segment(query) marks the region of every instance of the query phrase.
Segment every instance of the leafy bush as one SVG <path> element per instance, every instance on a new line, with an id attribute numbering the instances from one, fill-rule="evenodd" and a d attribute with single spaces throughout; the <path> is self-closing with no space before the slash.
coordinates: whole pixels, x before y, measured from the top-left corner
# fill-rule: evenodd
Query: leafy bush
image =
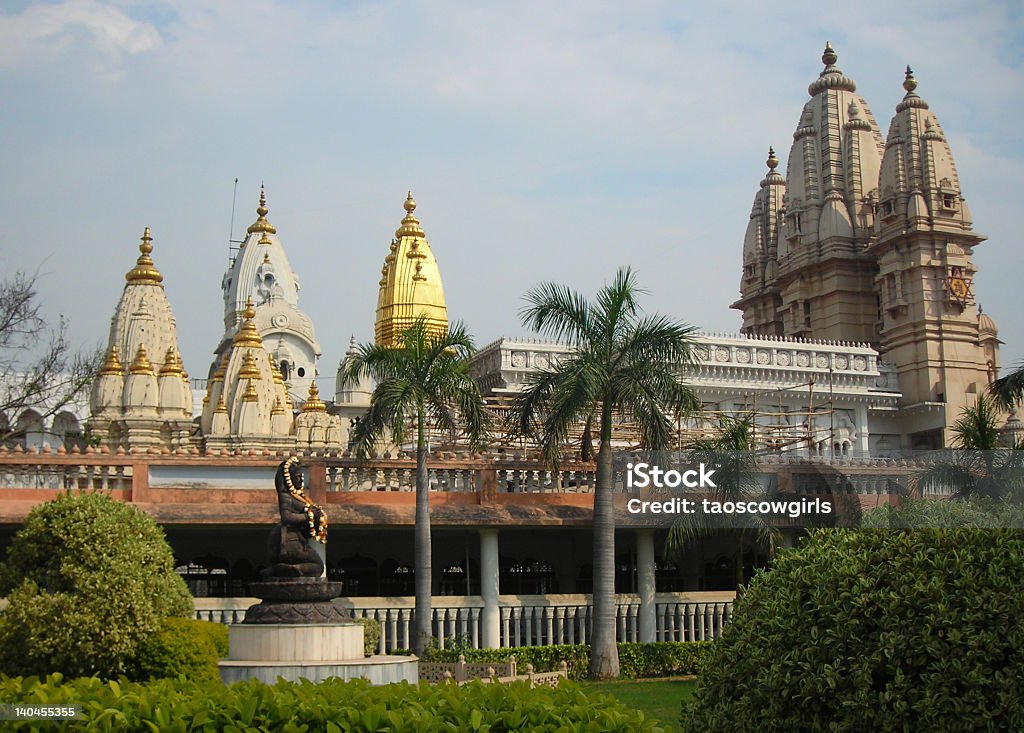
<path id="1" fill-rule="evenodd" d="M 355 621 L 363 626 L 364 636 L 364 654 L 367 658 L 376 654 L 380 639 L 381 631 L 380 623 L 374 619 L 366 618 L 360 618 Z"/>
<path id="2" fill-rule="evenodd" d="M 173 555 L 158 524 L 134 507 L 99 493 L 68 494 L 34 508 L 11 543 L 5 563 L 0 568 L 0 595 L 7 594 L 9 602 L 0 631 L 0 669 L 13 674 L 44 674 L 57 671 L 71 676 L 88 675 L 115 676 L 125 672 L 142 638 L 157 630 L 163 618 L 192 615 L 193 603 L 186 586 L 174 570 Z"/>
<path id="3" fill-rule="evenodd" d="M 759 573 L 736 604 L 735 613 L 704 664 L 692 706 L 682 714 L 684 731 L 939 731 L 1024 729 L 1024 600 L 1019 581 L 1024 575 L 1024 534 L 1010 530 L 916 529 L 912 530 L 817 530 L 798 548 L 781 553 L 770 571 Z"/>
<path id="4" fill-rule="evenodd" d="M 864 513 L 861 526 L 871 528 L 938 528 L 949 527 L 972 528 L 1024 528 L 1024 507 L 1015 501 L 973 498 L 960 500 L 906 499 L 898 506 L 886 505 Z"/>
<path id="5" fill-rule="evenodd" d="M 431 662 L 456 662 L 460 653 L 468 663 L 503 663 L 511 655 L 515 656 L 519 670 L 523 671 L 528 663 L 533 665 L 536 672 L 555 671 L 563 660 L 567 665 L 569 679 L 578 680 L 586 678 L 588 673 L 590 646 L 585 644 L 494 649 L 433 649 L 423 660 Z M 661 677 L 665 676 L 695 674 L 703 658 L 707 656 L 712 642 L 670 642 L 640 643 L 624 642 L 618 644 L 621 676 L 629 678 Z"/>
<path id="6" fill-rule="evenodd" d="M 606 695 L 588 696 L 576 685 L 565 681 L 555 689 L 544 687 L 530 689 L 526 682 L 489 686 L 478 682 L 463 686 L 401 683 L 373 688 L 366 680 L 343 681 L 334 679 L 319 683 L 280 681 L 272 687 L 258 682 L 242 682 L 230 686 L 175 680 L 159 680 L 147 683 L 103 682 L 96 678 L 80 678 L 64 684 L 58 674 L 44 680 L 0 677 L 0 699 L 7 703 L 83 706 L 84 721 L 21 721 L 7 724 L 14 730 L 53 731 L 187 731 L 258 730 L 293 731 L 424 733 L 459 731 L 600 731 L 604 733 L 657 733 L 657 724 Z"/>
<path id="7" fill-rule="evenodd" d="M 151 679 L 184 677 L 199 681 L 220 681 L 218 662 L 220 658 L 227 655 L 227 627 L 216 623 L 179 618 L 166 618 L 157 631 L 147 635 L 140 641 L 129 673 L 132 678 L 142 680 Z"/>

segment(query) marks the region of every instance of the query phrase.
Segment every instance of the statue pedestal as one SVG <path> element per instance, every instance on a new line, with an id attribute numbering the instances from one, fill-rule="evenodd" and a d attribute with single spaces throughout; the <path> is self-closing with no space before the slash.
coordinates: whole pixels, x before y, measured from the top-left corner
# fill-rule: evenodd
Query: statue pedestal
<path id="1" fill-rule="evenodd" d="M 418 682 L 418 661 L 416 657 L 382 656 L 364 657 L 364 630 L 329 600 L 339 593 L 341 584 L 328 582 L 318 578 L 273 579 L 250 587 L 263 601 L 247 610 L 244 623 L 229 626 L 229 657 L 219 662 L 221 677 L 225 684 L 254 678 L 271 685 L 280 677 L 293 681 L 304 679 L 317 682 L 333 677 L 345 679 L 368 678 L 374 685 L 403 681 Z"/>

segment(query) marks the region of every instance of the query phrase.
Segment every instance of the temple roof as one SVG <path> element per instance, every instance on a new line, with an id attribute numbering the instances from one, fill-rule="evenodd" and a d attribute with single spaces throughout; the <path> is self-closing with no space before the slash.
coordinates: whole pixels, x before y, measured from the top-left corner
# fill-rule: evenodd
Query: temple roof
<path id="1" fill-rule="evenodd" d="M 446 305 L 439 269 L 419 221 L 415 216 L 416 203 L 410 191 L 404 204 L 406 214 L 396 232 L 382 269 L 375 326 L 375 339 L 378 344 L 396 345 L 399 335 L 421 316 L 425 318 L 429 329 L 434 332 L 444 332 L 448 326 Z"/>

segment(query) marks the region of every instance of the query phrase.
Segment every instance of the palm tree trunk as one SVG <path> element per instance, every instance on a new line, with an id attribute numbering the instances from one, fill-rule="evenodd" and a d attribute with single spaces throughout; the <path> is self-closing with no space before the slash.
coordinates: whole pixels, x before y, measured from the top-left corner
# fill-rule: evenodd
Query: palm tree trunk
<path id="1" fill-rule="evenodd" d="M 615 527 L 611 438 L 611 411 L 602 408 L 601 442 L 597 462 L 593 525 L 593 624 L 589 673 L 590 679 L 603 680 L 619 677 L 619 661 L 616 643 L 615 570 Z"/>
<path id="2" fill-rule="evenodd" d="M 420 406 L 417 417 L 418 423 L 416 476 L 416 513 L 414 533 L 415 577 L 415 618 L 413 640 L 413 649 L 416 655 L 422 657 L 426 651 L 432 638 L 431 627 L 432 603 L 432 569 L 429 491 L 424 423 L 424 409 Z"/>

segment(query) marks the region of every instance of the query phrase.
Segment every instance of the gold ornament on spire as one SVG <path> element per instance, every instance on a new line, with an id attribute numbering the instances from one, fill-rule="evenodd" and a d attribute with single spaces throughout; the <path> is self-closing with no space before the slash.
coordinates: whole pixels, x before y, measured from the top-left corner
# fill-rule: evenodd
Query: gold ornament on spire
<path id="1" fill-rule="evenodd" d="M 261 380 L 261 375 L 256 363 L 256 361 L 251 351 L 247 351 L 243 358 L 243 364 L 239 372 L 239 377 L 242 378 Z"/>
<path id="2" fill-rule="evenodd" d="M 215 409 L 215 413 L 227 414 L 228 412 L 227 406 L 222 392 L 218 397 L 218 401 Z"/>
<path id="3" fill-rule="evenodd" d="M 140 344 L 135 357 L 130 367 L 130 374 L 139 375 L 154 375 L 153 369 L 148 359 L 147 353 L 144 344 Z"/>
<path id="4" fill-rule="evenodd" d="M 411 191 L 409 191 L 403 207 L 407 212 L 395 234 L 396 238 L 400 239 L 403 237 L 414 237 L 423 238 L 425 234 L 418 219 L 413 214 L 417 205 L 412 195 Z"/>
<path id="5" fill-rule="evenodd" d="M 912 70 L 910 66 L 907 64 L 905 74 L 905 79 L 903 83 L 903 87 L 907 93 L 911 93 L 915 91 L 917 86 L 917 83 Z"/>
<path id="6" fill-rule="evenodd" d="M 271 415 L 277 415 L 284 414 L 284 408 L 283 408 L 280 396 L 276 396 L 274 404 L 271 410 Z"/>
<path id="7" fill-rule="evenodd" d="M 252 380 L 247 381 L 247 387 L 242 397 L 244 402 L 258 402 L 258 394 Z"/>
<path id="8" fill-rule="evenodd" d="M 314 380 L 312 381 L 309 388 L 308 397 L 301 409 L 302 413 L 313 412 L 325 412 L 326 408 L 325 404 L 320 398 L 318 388 Z"/>
<path id="9" fill-rule="evenodd" d="M 176 376 L 181 376 L 183 373 L 183 368 L 178 354 L 173 346 L 167 349 L 164 363 L 159 372 L 160 377 L 169 375 Z"/>
<path id="10" fill-rule="evenodd" d="M 111 345 L 103 365 L 100 371 L 100 375 L 104 375 L 123 376 L 124 371 L 121 363 L 119 359 L 118 350 L 116 345 Z"/>
<path id="11" fill-rule="evenodd" d="M 259 203 L 256 211 L 258 215 L 257 221 L 248 227 L 247 232 L 250 234 L 257 232 L 262 232 L 276 235 L 277 229 L 265 218 L 269 212 L 266 202 L 264 187 L 261 183 L 261 189 Z"/>
<path id="12" fill-rule="evenodd" d="M 155 268 L 154 263 L 150 255 L 153 249 L 151 242 L 152 240 L 149 227 L 145 227 L 139 247 L 141 253 L 137 260 L 136 266 L 126 274 L 126 282 L 131 283 L 141 283 L 162 284 L 163 275 Z"/>
<path id="13" fill-rule="evenodd" d="M 826 46 L 822 56 L 822 62 L 827 66 L 834 66 L 839 58 L 830 43 L 831 42 L 826 42 Z"/>
<path id="14" fill-rule="evenodd" d="M 774 171 L 778 166 L 779 162 L 773 147 L 770 146 L 767 160 L 766 164 L 770 171 Z"/>
<path id="15" fill-rule="evenodd" d="M 246 306 L 242 313 L 244 320 L 240 328 L 233 338 L 232 342 L 233 346 L 243 348 L 263 348 L 263 342 L 254 324 L 253 320 L 256 314 L 251 295 L 247 300 Z"/>

